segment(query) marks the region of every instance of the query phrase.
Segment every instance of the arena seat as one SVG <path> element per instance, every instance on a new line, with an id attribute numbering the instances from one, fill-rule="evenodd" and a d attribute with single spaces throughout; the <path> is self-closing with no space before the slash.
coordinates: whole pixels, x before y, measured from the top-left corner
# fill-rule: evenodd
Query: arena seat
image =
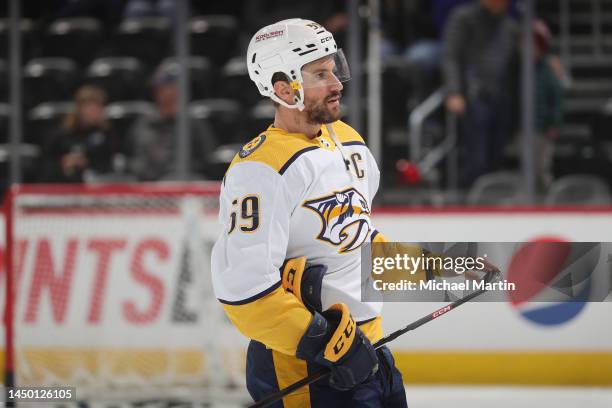
<path id="1" fill-rule="evenodd" d="M 52 131 L 60 126 L 65 116 L 72 111 L 74 104 L 70 101 L 61 101 L 59 102 L 45 102 L 38 105 L 31 109 L 27 112 L 25 124 L 25 141 L 32 143 L 41 145 L 43 143 L 42 139 Z"/>
<path id="2" fill-rule="evenodd" d="M 254 137 L 266 130 L 274 121 L 275 113 L 275 107 L 272 101 L 268 99 L 264 99 L 257 103 L 249 112 L 249 128 L 250 138 Z"/>
<path id="3" fill-rule="evenodd" d="M 148 66 L 154 66 L 160 62 L 170 51 L 169 44 L 171 25 L 170 21 L 166 18 L 160 17 L 134 17 L 123 20 L 114 35 L 111 48 L 109 52 L 117 56 L 128 56 L 135 57 L 142 61 Z"/>
<path id="4" fill-rule="evenodd" d="M 23 74 L 24 96 L 24 104 L 28 109 L 42 102 L 64 100 L 71 99 L 80 81 L 80 73 L 75 62 L 66 58 L 50 58 L 38 58 L 30 60 L 25 66 Z"/>
<path id="5" fill-rule="evenodd" d="M 220 78 L 224 88 L 220 89 L 219 96 L 236 99 L 246 106 L 252 106 L 262 99 L 254 84 L 250 79 L 248 73 L 245 56 L 231 58 L 223 67 Z"/>
<path id="6" fill-rule="evenodd" d="M 146 99 L 147 82 L 143 67 L 138 59 L 131 57 L 105 57 L 94 60 L 87 70 L 86 75 L 86 80 L 90 83 L 96 84 L 106 90 L 109 101 Z"/>
<path id="7" fill-rule="evenodd" d="M 21 59 L 26 61 L 34 57 L 40 45 L 36 42 L 37 32 L 36 27 L 32 21 L 28 19 L 21 19 L 20 29 L 22 48 Z M 10 31 L 9 19 L 3 17 L 0 21 L 0 58 L 8 58 L 10 52 L 9 45 L 9 29 Z M 3 4 L 7 4 L 5 1 Z"/>
<path id="8" fill-rule="evenodd" d="M 44 56 L 69 58 L 75 61 L 82 67 L 86 66 L 93 58 L 101 45 L 102 37 L 102 28 L 100 22 L 94 18 L 80 17 L 70 18 L 58 19 L 51 23 L 45 32 L 42 44 L 42 51 Z"/>
<path id="9" fill-rule="evenodd" d="M 553 182 L 546 196 L 546 204 L 553 205 L 601 205 L 610 204 L 612 197 L 608 184 L 602 179 L 593 175 L 581 174 L 563 176 Z"/>
<path id="10" fill-rule="evenodd" d="M 190 80 L 190 99 L 193 100 L 215 97 L 216 77 L 215 70 L 212 63 L 209 58 L 198 56 L 191 56 L 188 61 Z M 162 61 L 161 65 L 172 65 L 172 69 L 178 70 L 178 66 L 176 62 L 176 58 L 172 57 Z"/>
<path id="11" fill-rule="evenodd" d="M 480 176 L 474 183 L 468 192 L 467 201 L 468 205 L 487 205 L 510 206 L 523 204 L 526 200 L 526 194 L 524 190 L 522 176 L 518 173 L 501 171 L 487 174 Z"/>
<path id="12" fill-rule="evenodd" d="M 244 116 L 240 104 L 234 100 L 221 98 L 214 98 L 212 99 L 205 99 L 192 102 L 189 109 L 190 117 L 196 120 L 207 122 L 213 129 L 216 138 L 219 143 L 245 143 Z"/>
<path id="13" fill-rule="evenodd" d="M 191 49 L 192 54 L 204 56 L 212 59 L 217 64 L 223 64 L 232 56 L 235 50 L 239 33 L 239 26 L 238 21 L 234 16 L 226 15 L 207 15 L 193 17 L 189 22 L 188 29 L 189 29 Z"/>

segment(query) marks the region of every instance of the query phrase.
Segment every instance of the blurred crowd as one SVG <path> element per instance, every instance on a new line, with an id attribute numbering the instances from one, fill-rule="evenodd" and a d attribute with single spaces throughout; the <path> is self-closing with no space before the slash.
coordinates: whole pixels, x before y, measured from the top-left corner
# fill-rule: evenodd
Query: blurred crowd
<path id="1" fill-rule="evenodd" d="M 177 2 L 170 0 L 51 0 L 43 2 L 25 0 L 21 2 L 24 70 L 24 141 L 37 149 L 23 149 L 24 179 L 28 182 L 75 183 L 176 180 L 178 85 L 178 67 L 174 59 L 173 33 Z M 501 170 L 518 170 L 517 157 L 507 153 L 516 147 L 519 124 L 520 55 L 525 44 L 521 40 L 519 0 L 382 0 L 383 37 L 382 58 L 385 67 L 383 79 L 385 186 L 397 186 L 394 163 L 407 149 L 397 149 L 397 144 L 407 145 L 405 134 L 409 112 L 440 86 L 445 90 L 444 108 L 459 118 L 459 184 L 468 190 L 482 175 Z M 274 21 L 297 16 L 322 22 L 345 46 L 348 22 L 345 0 L 290 2 L 276 0 L 254 0 L 226 2 L 192 2 L 188 28 L 191 43 L 189 125 L 191 135 L 189 179 L 221 179 L 228 161 L 239 147 L 272 122 L 274 107 L 260 98 L 248 79 L 243 54 L 252 32 Z M 570 76 L 552 44 L 556 42 L 546 19 L 537 19 L 533 27 L 534 97 L 537 136 L 534 143 L 538 188 L 545 192 L 555 180 L 555 145 L 563 126 L 564 102 Z M 8 82 L 8 54 L 0 55 L 0 75 Z M 4 42 L 8 34 L 7 9 L 3 9 L 0 32 Z M 4 144 L 8 137 L 7 114 L 2 119 Z M 0 87 L 1 101 L 9 101 L 5 83 Z M 442 116 L 433 116 L 432 121 L 443 122 Z M 431 130 L 431 140 L 439 136 Z"/>

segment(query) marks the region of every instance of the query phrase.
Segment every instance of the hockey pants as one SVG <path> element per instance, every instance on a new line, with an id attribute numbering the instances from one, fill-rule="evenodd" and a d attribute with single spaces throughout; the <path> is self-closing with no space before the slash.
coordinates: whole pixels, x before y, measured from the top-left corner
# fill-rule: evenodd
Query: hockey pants
<path id="1" fill-rule="evenodd" d="M 405 392 L 402 376 L 395 366 L 393 357 L 389 349 L 384 346 L 377 350 L 379 362 L 379 368 L 377 372 L 371 379 L 349 391 L 339 391 L 332 388 L 328 385 L 328 377 L 320 380 L 291 394 L 271 407 L 276 408 L 345 408 L 403 408 L 407 407 Z M 248 391 L 253 399 L 257 401 L 295 382 L 320 369 L 319 365 L 308 363 L 295 357 L 286 355 L 266 348 L 263 344 L 256 341 L 251 341 L 248 348 L 247 356 L 246 379 Z"/>

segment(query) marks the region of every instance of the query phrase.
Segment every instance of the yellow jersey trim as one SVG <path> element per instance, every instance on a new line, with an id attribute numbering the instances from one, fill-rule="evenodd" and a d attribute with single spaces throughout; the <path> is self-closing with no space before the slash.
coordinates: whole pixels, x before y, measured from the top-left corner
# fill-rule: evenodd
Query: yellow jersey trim
<path id="1" fill-rule="evenodd" d="M 322 126 L 318 136 L 312 138 L 300 133 L 291 133 L 284 130 L 270 126 L 267 130 L 246 144 L 234 158 L 229 167 L 228 172 L 236 164 L 248 162 L 256 162 L 264 164 L 270 167 L 280 174 L 284 174 L 288 167 L 300 156 L 309 151 L 322 148 L 330 151 L 335 149 L 335 144 L 329 135 L 326 126 Z M 342 121 L 336 121 L 331 125 L 341 144 L 364 144 L 363 138 L 351 127 Z"/>
<path id="2" fill-rule="evenodd" d="M 247 337 L 258 341 L 270 348 L 285 354 L 295 355 L 299 342 L 310 323 L 313 315 L 299 301 L 294 295 L 275 285 L 275 289 L 271 292 L 250 302 L 223 303 L 223 307 L 228 317 L 241 333 Z"/>
<path id="3" fill-rule="evenodd" d="M 272 355 L 275 372 L 279 388 L 283 389 L 296 382 L 308 376 L 307 364 L 305 360 L 298 359 L 294 356 L 286 355 L 272 349 Z M 307 408 L 311 406 L 310 401 L 310 386 L 304 386 L 283 398 L 283 408 Z"/>

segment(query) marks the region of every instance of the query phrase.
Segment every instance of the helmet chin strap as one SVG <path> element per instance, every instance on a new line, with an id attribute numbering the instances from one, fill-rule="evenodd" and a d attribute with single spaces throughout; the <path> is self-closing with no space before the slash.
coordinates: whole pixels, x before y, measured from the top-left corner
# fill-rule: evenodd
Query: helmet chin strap
<path id="1" fill-rule="evenodd" d="M 275 94 L 269 95 L 272 100 L 278 103 L 287 108 L 292 109 L 298 109 L 299 111 L 303 111 L 305 107 L 303 102 L 300 98 L 296 97 L 294 97 L 295 104 L 291 105 L 286 102 L 280 98 Z"/>

